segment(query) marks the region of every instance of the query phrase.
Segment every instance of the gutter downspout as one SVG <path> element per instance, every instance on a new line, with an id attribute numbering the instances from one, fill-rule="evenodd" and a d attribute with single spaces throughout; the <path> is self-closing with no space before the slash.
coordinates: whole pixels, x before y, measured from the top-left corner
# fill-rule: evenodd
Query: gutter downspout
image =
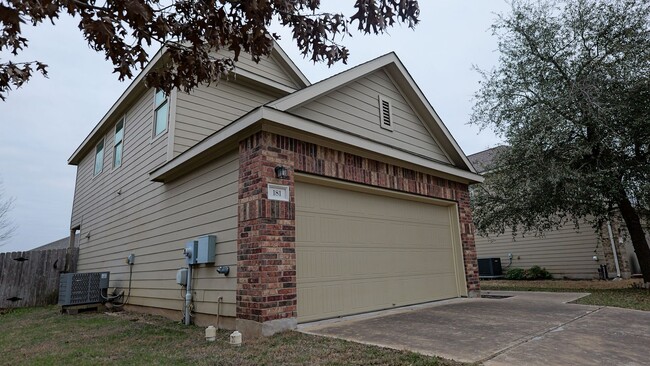
<path id="1" fill-rule="evenodd" d="M 614 240 L 610 221 L 608 219 L 607 223 L 607 227 L 610 241 L 611 247 L 613 253 L 615 264 L 617 276 L 617 280 L 621 278 L 621 273 L 619 265 L 618 256 L 615 245 L 615 241 Z"/>

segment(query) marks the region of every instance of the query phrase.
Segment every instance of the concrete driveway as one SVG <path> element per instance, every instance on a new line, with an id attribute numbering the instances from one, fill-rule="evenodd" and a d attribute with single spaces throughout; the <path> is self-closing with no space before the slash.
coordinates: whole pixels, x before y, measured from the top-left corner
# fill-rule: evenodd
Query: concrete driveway
<path id="1" fill-rule="evenodd" d="M 507 298 L 457 299 L 376 313 L 301 325 L 298 330 L 307 333 L 338 338 L 397 349 L 406 349 L 429 355 L 434 355 L 463 362 L 479 362 L 488 365 L 650 365 L 650 312 L 605 307 L 570 304 L 566 303 L 587 295 L 583 293 L 559 293 L 484 291 L 482 295 L 511 296 Z"/>

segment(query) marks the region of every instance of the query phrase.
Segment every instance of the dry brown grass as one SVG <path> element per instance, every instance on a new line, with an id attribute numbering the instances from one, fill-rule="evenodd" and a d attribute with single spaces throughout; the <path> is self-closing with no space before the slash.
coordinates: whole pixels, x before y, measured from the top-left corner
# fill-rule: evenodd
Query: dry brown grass
<path id="1" fill-rule="evenodd" d="M 493 280 L 481 281 L 481 289 L 488 290 L 525 291 L 578 292 L 587 292 L 591 294 L 574 302 L 580 304 L 618 307 L 639 310 L 650 311 L 650 290 L 638 288 L 638 285 L 642 284 L 641 279 L 632 279 L 630 280 L 609 281 L 587 280 L 547 280 L 531 281 L 521 280 L 517 281 L 509 280 Z"/>
<path id="2" fill-rule="evenodd" d="M 481 280 L 481 287 L 488 289 L 500 289 L 505 290 L 511 288 L 519 288 L 523 287 L 545 289 L 578 289 L 582 290 L 587 289 L 623 289 L 632 288 L 634 284 L 642 284 L 642 279 L 627 279 L 623 280 L 612 280 L 608 281 L 594 280 L 534 280 L 530 281 L 526 280 Z"/>
<path id="3" fill-rule="evenodd" d="M 0 364 L 15 365 L 239 365 L 247 366 L 260 365 L 428 365 L 457 366 L 462 364 L 405 351 L 394 350 L 294 332 L 288 332 L 256 341 L 247 341 L 240 347 L 234 347 L 228 344 L 230 331 L 218 331 L 217 342 L 205 342 L 203 328 L 192 326 L 184 326 L 160 317 L 128 313 L 109 315 L 102 313 L 86 313 L 72 316 L 59 314 L 57 307 L 17 309 L 0 315 L 0 348 L 3 352 Z"/>

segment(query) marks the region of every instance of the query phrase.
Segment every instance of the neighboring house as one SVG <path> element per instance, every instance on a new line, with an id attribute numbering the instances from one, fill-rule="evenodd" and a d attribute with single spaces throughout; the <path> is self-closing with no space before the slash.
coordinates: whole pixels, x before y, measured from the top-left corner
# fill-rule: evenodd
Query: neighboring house
<path id="1" fill-rule="evenodd" d="M 44 250 L 48 250 L 65 249 L 69 248 L 70 244 L 70 236 L 63 238 L 47 244 L 31 249 L 31 251 Z M 79 234 L 75 234 L 75 239 L 74 246 L 77 247 L 79 246 Z"/>
<path id="2" fill-rule="evenodd" d="M 533 234 L 519 235 L 513 238 L 511 231 L 487 237 L 476 235 L 475 239 L 478 258 L 500 258 L 503 268 L 529 268 L 535 265 L 546 268 L 555 278 L 584 279 L 599 278 L 598 269 L 603 264 L 607 266 L 610 277 L 616 277 L 616 267 L 610 238 L 606 224 L 598 235 L 590 224 L 584 223 L 577 231 L 573 223 L 569 223 L 558 230 L 549 231 L 542 236 L 537 236 Z M 622 277 L 629 278 L 631 274 L 638 273 L 638 265 L 631 243 L 627 238 L 627 231 L 616 222 L 612 222 L 612 232 Z M 498 154 L 506 149 L 506 146 L 500 146 L 467 156 L 478 172 L 482 174 L 488 174 L 494 168 L 493 161 Z"/>
<path id="3" fill-rule="evenodd" d="M 241 56 L 234 74 L 214 85 L 200 87 L 189 94 L 174 90 L 168 97 L 144 86 L 143 75 L 162 61 L 159 53 L 141 75 L 134 81 L 68 160 L 78 167 L 71 223 L 72 232 L 80 231 L 79 272 L 110 271 L 111 287 L 128 288 L 129 268 L 126 257 L 135 254 L 129 305 L 132 310 L 156 313 L 180 319 L 183 300 L 175 272 L 185 264 L 182 251 L 187 241 L 208 234 L 217 236 L 216 265 L 198 265 L 194 275 L 194 321 L 198 324 L 212 323 L 220 317 L 222 327 L 239 329 L 249 334 L 269 334 L 303 322 L 450 298 L 479 295 L 479 287 L 468 186 L 482 180 L 395 54 L 390 53 L 312 85 L 277 45 L 270 56 L 257 64 Z M 269 184 L 279 185 L 280 201 L 269 195 Z M 230 266 L 227 277 L 216 272 L 217 266 Z M 286 167 L 287 177 L 277 176 Z"/>

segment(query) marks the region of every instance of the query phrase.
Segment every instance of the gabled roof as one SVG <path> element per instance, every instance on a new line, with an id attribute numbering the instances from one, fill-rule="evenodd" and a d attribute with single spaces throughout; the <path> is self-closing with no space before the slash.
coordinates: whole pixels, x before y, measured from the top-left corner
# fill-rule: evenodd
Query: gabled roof
<path id="1" fill-rule="evenodd" d="M 287 71 L 289 75 L 299 83 L 302 88 L 310 86 L 311 82 L 307 78 L 288 55 L 284 51 L 279 45 L 278 43 L 274 41 L 271 56 L 276 58 L 276 61 Z"/>
<path id="2" fill-rule="evenodd" d="M 69 247 L 70 236 L 63 238 L 41 246 L 31 249 L 30 251 L 50 250 L 65 249 Z M 79 247 L 79 232 L 75 236 L 75 241 L 74 243 L 75 247 Z"/>
<path id="3" fill-rule="evenodd" d="M 502 145 L 493 148 L 487 149 L 474 154 L 468 155 L 468 158 L 478 173 L 484 173 L 489 171 L 494 168 L 493 163 L 496 157 L 502 152 L 508 149 L 508 146 Z"/>
<path id="4" fill-rule="evenodd" d="M 211 135 L 149 174 L 152 180 L 162 182 L 171 181 L 235 148 L 240 139 L 257 131 L 280 132 L 288 136 L 308 136 L 319 141 L 327 141 L 328 145 L 350 150 L 362 155 L 386 160 L 429 172 L 434 171 L 441 177 L 456 179 L 468 183 L 482 182 L 483 178 L 477 173 L 448 130 L 395 53 L 389 53 L 271 102 L 255 109 Z M 399 149 L 361 136 L 337 129 L 317 121 L 310 120 L 291 114 L 291 110 L 307 103 L 381 69 L 385 71 L 428 128 L 428 131 L 450 158 L 452 164 L 444 163 Z"/>
<path id="5" fill-rule="evenodd" d="M 391 52 L 326 79 L 274 101 L 270 102 L 265 106 L 282 111 L 289 111 L 316 99 L 380 69 L 384 69 L 405 97 L 412 105 L 414 110 L 423 121 L 433 138 L 440 144 L 442 149 L 448 154 L 455 166 L 476 173 L 473 167 L 453 137 L 395 53 Z"/>
<path id="6" fill-rule="evenodd" d="M 123 114 L 140 93 L 144 92 L 147 88 L 144 81 L 147 74 L 155 67 L 164 61 L 164 55 L 167 49 L 164 45 L 152 58 L 145 68 L 136 77 L 84 140 L 71 156 L 68 160 L 68 164 L 77 166 L 85 155 L 111 127 L 113 122 Z M 279 64 L 300 87 L 306 87 L 312 84 L 309 81 L 277 43 L 274 41 L 270 56 Z M 235 74 L 258 83 L 264 83 L 269 87 L 274 88 L 285 93 L 290 93 L 296 90 L 279 84 L 269 80 L 262 80 L 246 70 L 236 70 Z"/>

